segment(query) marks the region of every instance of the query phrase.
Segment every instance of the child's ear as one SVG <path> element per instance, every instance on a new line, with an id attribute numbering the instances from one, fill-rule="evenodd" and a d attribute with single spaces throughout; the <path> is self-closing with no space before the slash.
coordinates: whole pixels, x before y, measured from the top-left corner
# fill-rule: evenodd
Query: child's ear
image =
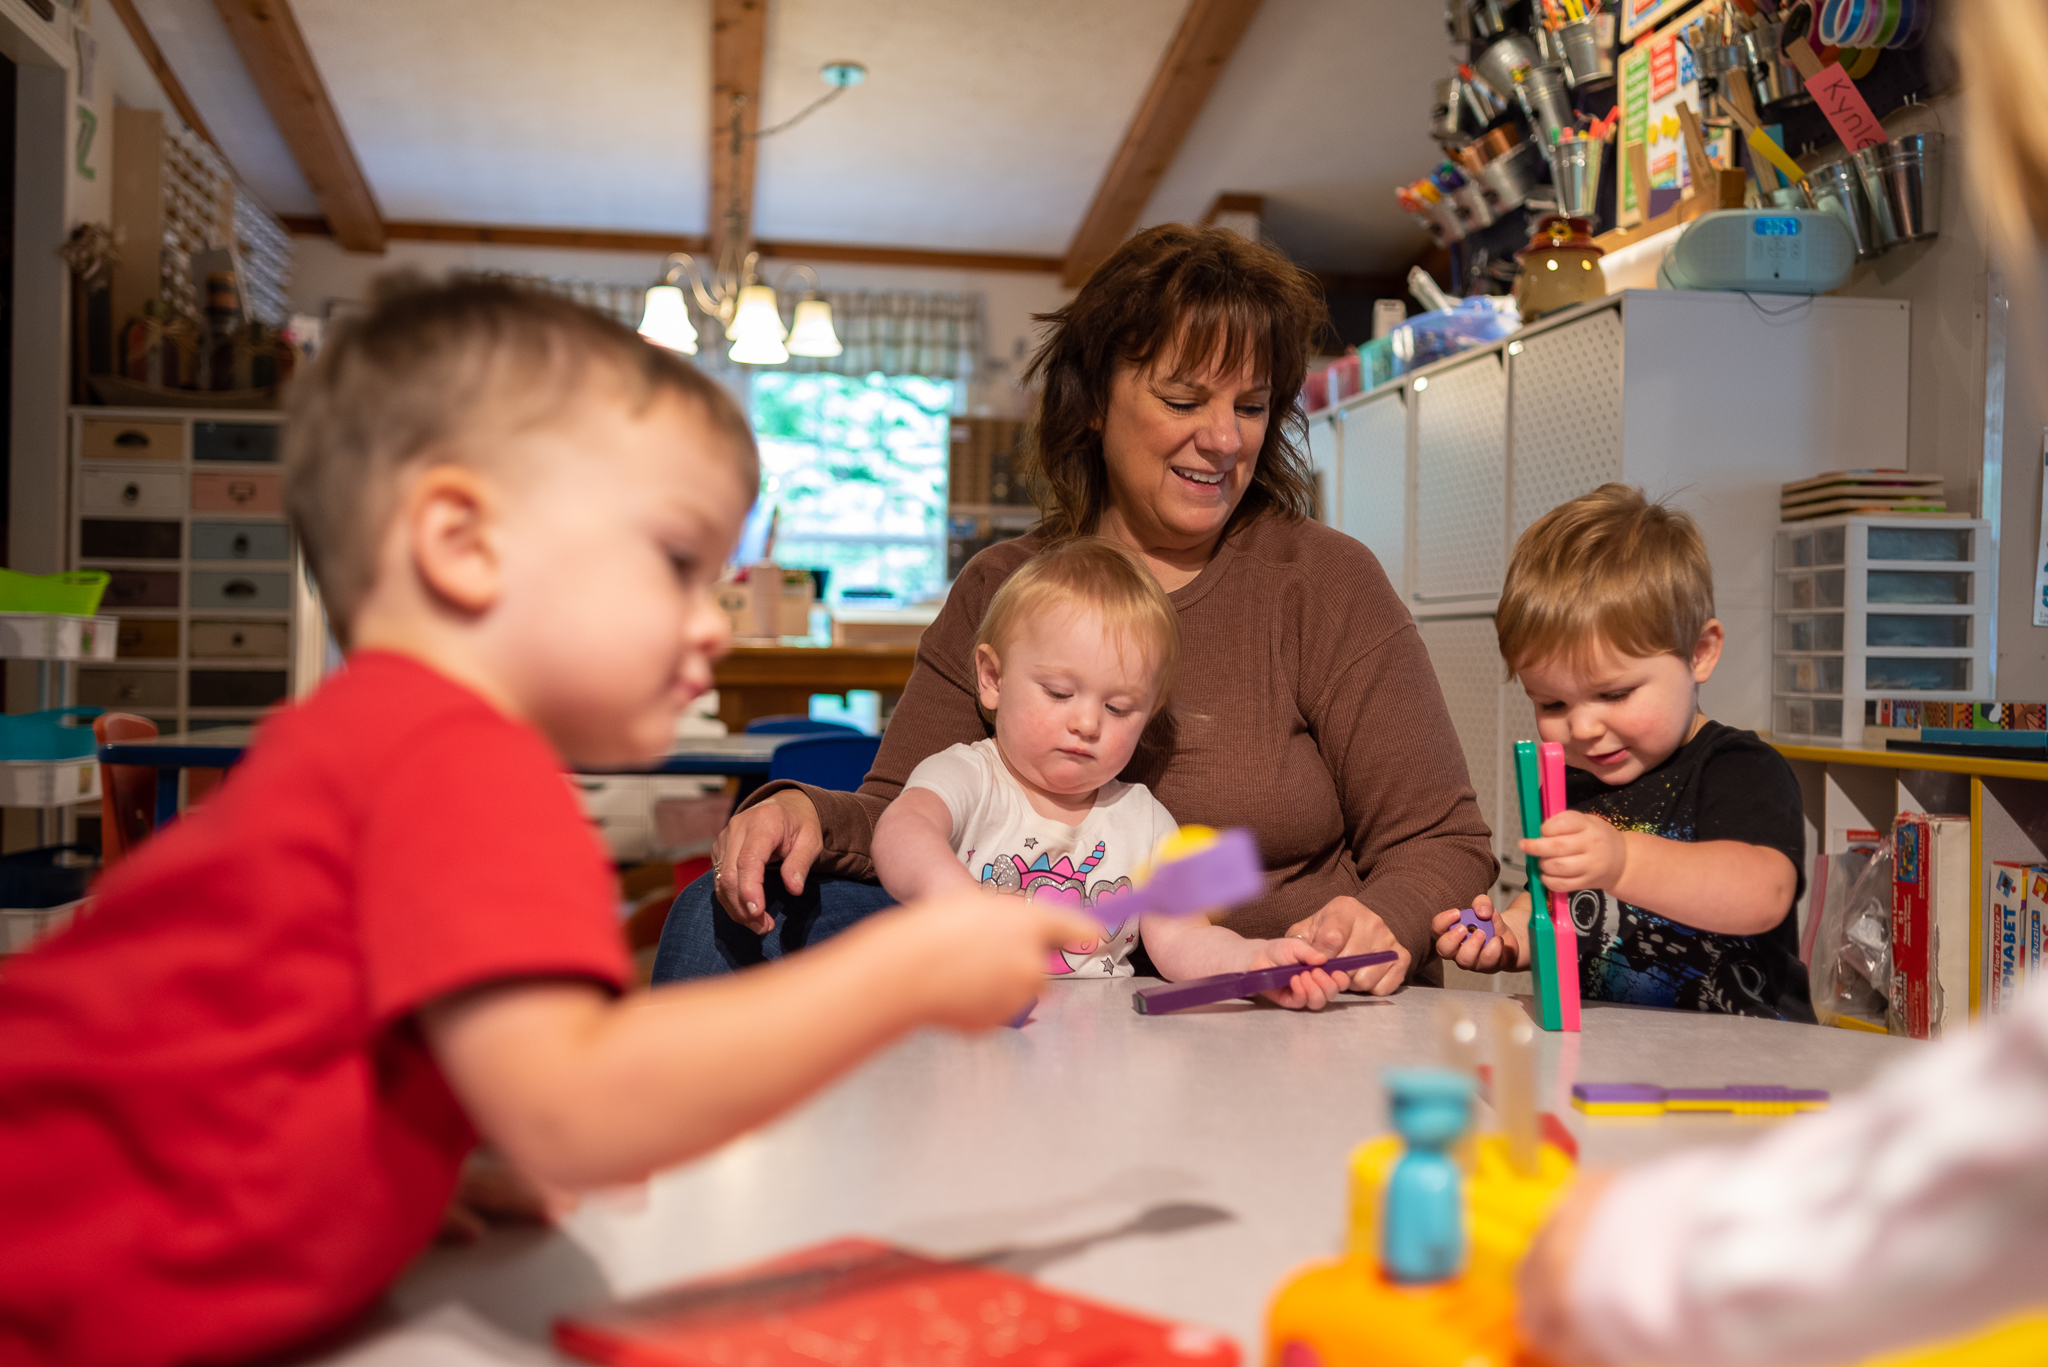
<path id="1" fill-rule="evenodd" d="M 499 537 L 499 505 L 490 487 L 474 470 L 446 463 L 425 469 L 404 492 L 401 514 L 407 529 L 411 561 L 430 593 L 464 613 L 481 613 L 495 604 L 502 589 Z"/>
<path id="2" fill-rule="evenodd" d="M 993 713 L 998 708 L 1000 689 L 1000 661 L 993 646 L 987 643 L 976 645 L 974 658 L 975 662 L 978 700 L 984 710 Z"/>
<path id="3" fill-rule="evenodd" d="M 1695 646 L 1691 662 L 1692 674 L 1696 684 L 1704 684 L 1711 676 L 1722 654 L 1725 638 L 1724 628 L 1718 619 L 1710 619 L 1705 625 Z"/>

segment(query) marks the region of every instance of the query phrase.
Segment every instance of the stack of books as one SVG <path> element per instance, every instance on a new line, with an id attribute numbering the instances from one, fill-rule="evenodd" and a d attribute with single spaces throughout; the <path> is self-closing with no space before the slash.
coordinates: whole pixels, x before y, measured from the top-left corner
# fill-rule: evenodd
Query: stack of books
<path id="1" fill-rule="evenodd" d="M 1788 522 L 1848 514 L 1884 516 L 1946 514 L 1942 476 L 1920 475 L 1894 469 L 1869 469 L 1832 472 L 1781 486 L 1781 518 Z"/>

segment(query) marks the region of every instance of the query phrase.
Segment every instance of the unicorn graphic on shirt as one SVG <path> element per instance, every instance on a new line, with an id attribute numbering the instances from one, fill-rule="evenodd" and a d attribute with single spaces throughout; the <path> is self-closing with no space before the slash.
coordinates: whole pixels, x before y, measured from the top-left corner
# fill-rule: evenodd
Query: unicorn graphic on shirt
<path id="1" fill-rule="evenodd" d="M 1090 887 L 1088 878 L 1106 857 L 1106 842 L 1099 841 L 1077 867 L 1064 852 L 1056 860 L 1044 852 L 1028 860 L 1020 854 L 1001 855 L 981 866 L 979 881 L 1002 891 L 1016 893 L 1030 899 L 1051 902 L 1081 910 L 1092 909 L 1107 922 L 1104 907 L 1129 893 L 1133 887 L 1126 876 L 1112 881 L 1100 878 Z M 1070 974 L 1090 959 L 1100 956 L 1124 935 L 1125 926 L 1121 919 L 1106 924 L 1098 945 L 1088 950 L 1056 950 L 1049 952 L 1047 972 L 1058 975 Z"/>

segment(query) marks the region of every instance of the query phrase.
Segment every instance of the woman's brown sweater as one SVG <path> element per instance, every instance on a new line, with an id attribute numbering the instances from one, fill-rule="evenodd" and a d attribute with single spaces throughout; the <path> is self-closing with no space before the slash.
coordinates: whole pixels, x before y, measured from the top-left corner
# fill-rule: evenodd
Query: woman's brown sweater
<path id="1" fill-rule="evenodd" d="M 1322 525 L 1268 514 L 1230 531 L 1199 576 L 1168 596 L 1178 611 L 1184 654 L 1171 720 L 1155 724 L 1120 778 L 1145 785 L 1183 823 L 1252 828 L 1269 872 L 1270 892 L 1223 922 L 1248 937 L 1276 937 L 1338 895 L 1354 895 L 1388 923 L 1429 981 L 1440 981 L 1427 926 L 1437 911 L 1465 906 L 1495 878 L 1496 864 L 1441 693 L 1420 637 L 1375 557 L 1362 543 Z M 919 648 L 916 664 L 867 780 L 855 794 L 804 787 L 823 824 L 822 872 L 872 881 L 871 839 L 875 822 L 919 762 L 943 748 L 990 735 L 975 706 L 972 648 L 978 624 L 997 587 L 1039 547 L 1034 535 L 992 546 L 968 563 Z"/>

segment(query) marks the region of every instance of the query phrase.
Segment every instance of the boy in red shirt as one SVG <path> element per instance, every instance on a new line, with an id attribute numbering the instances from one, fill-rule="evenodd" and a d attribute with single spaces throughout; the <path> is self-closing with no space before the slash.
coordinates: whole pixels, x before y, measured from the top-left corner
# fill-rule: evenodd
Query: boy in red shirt
<path id="1" fill-rule="evenodd" d="M 375 1300 L 433 1235 L 465 1155 L 480 1136 L 541 1184 L 576 1190 L 635 1180 L 760 1124 L 887 1042 L 924 1023 L 978 1029 L 1007 1021 L 1036 993 L 1046 952 L 1090 932 L 1089 923 L 1019 899 L 940 897 L 886 914 L 806 954 L 731 979 L 621 996 L 628 975 L 608 863 L 562 781 L 563 766 L 617 767 L 659 756 L 729 638 L 711 591 L 757 483 L 755 450 L 742 415 L 720 389 L 684 363 L 587 310 L 505 284 L 395 285 L 294 385 L 287 436 L 288 507 L 350 661 L 310 699 L 269 719 L 246 760 L 208 804 L 147 843 L 101 883 L 92 915 L 0 974 L 0 1362 L 219 1362 L 279 1353 L 333 1332 Z"/>

